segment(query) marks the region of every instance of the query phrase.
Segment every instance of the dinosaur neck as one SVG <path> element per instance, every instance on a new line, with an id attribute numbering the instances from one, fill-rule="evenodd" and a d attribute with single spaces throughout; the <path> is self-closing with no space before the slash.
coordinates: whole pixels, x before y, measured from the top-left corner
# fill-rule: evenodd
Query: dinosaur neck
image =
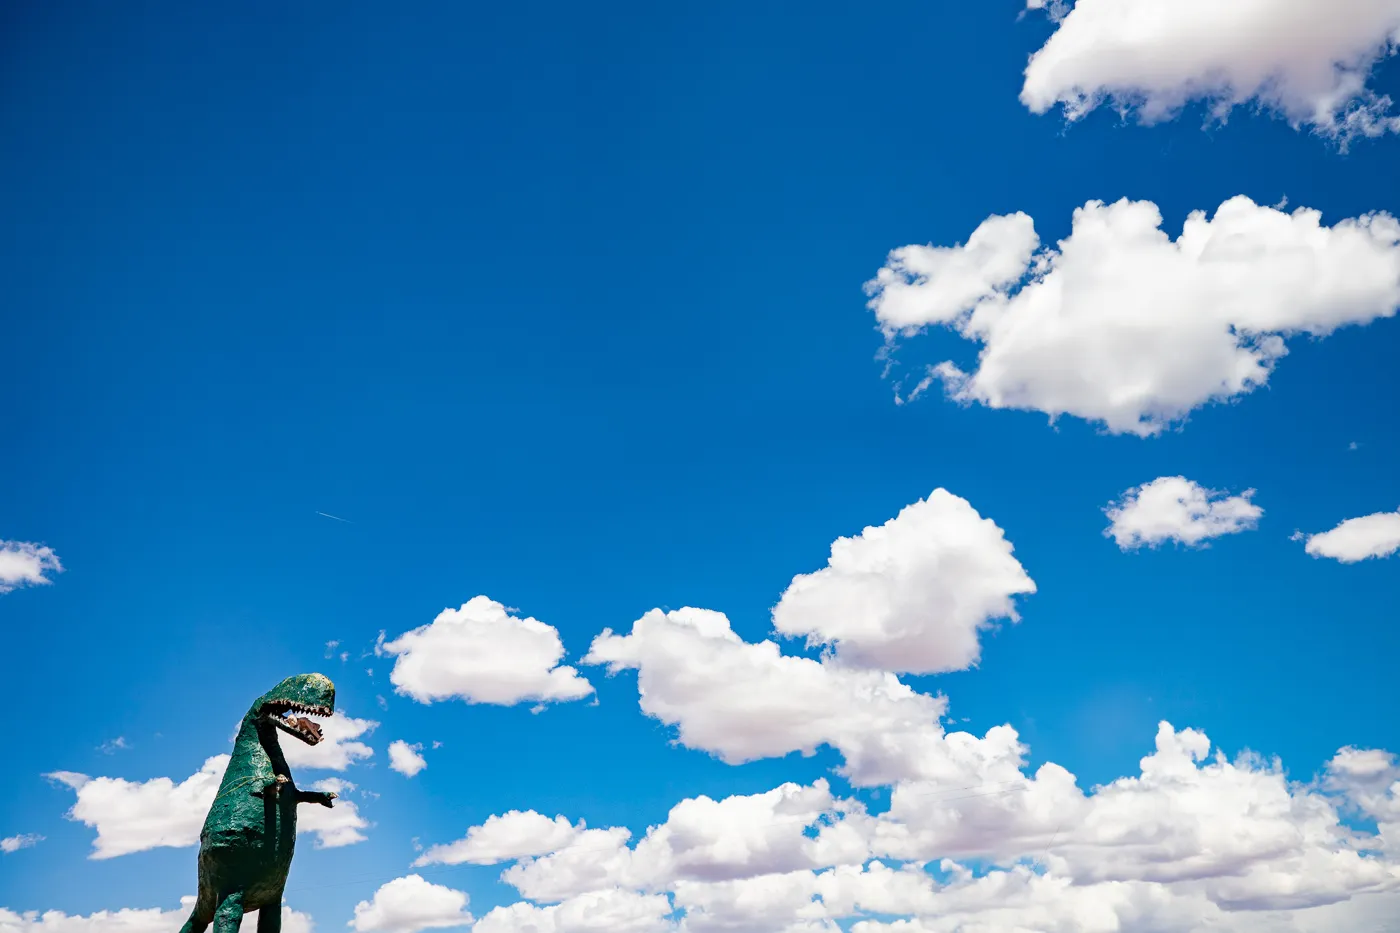
<path id="1" fill-rule="evenodd" d="M 266 847 L 272 844 L 279 859 L 290 859 L 296 828 L 297 789 L 293 782 L 277 736 L 278 727 L 254 711 L 244 718 L 234 743 L 232 756 L 201 832 L 201 844 L 217 850 L 254 848 L 266 855 Z M 279 775 L 289 778 L 284 784 L 276 782 Z"/>
<path id="2" fill-rule="evenodd" d="M 233 764 L 257 770 L 267 769 L 276 774 L 290 776 L 290 772 L 280 745 L 277 727 L 253 710 L 244 719 L 235 743 L 233 754 Z"/>

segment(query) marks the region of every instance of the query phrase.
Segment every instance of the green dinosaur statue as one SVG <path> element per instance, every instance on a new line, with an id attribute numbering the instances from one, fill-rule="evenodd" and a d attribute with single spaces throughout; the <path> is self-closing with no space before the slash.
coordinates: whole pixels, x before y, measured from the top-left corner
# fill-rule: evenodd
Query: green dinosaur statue
<path id="1" fill-rule="evenodd" d="M 324 716 L 333 715 L 335 695 L 333 681 L 318 673 L 290 676 L 254 702 L 244 718 L 236 738 L 232 756 L 202 830 L 198 860 L 198 894 L 194 908 L 180 933 L 202 933 L 212 921 L 215 933 L 237 933 L 245 911 L 258 911 L 257 933 L 280 933 L 282 896 L 293 854 L 298 803 L 317 803 L 330 808 L 337 794 L 299 790 L 294 784 L 278 740 L 279 729 L 312 746 L 323 740 L 319 725 L 294 713 Z"/>

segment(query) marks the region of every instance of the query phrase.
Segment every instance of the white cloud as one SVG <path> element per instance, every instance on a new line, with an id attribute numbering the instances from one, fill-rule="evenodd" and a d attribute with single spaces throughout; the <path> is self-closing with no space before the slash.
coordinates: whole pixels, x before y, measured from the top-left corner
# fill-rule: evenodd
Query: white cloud
<path id="1" fill-rule="evenodd" d="M 361 842 L 367 838 L 361 831 L 370 825 L 359 812 L 355 803 L 345 799 L 345 795 L 356 788 L 355 784 L 336 778 L 327 778 L 311 784 L 308 789 L 337 793 L 338 797 L 330 809 L 316 804 L 302 804 L 298 810 L 298 833 L 316 833 L 316 844 L 318 848 L 336 848 Z"/>
<path id="2" fill-rule="evenodd" d="M 1059 26 L 1043 47 L 1032 56 L 1025 71 L 1021 102 L 1037 114 L 1062 104 L 1067 117 L 1076 120 L 1105 102 L 1122 111 L 1134 110 L 1144 124 L 1172 118 L 1190 101 L 1206 102 L 1214 116 L 1223 120 L 1235 106 L 1254 104 L 1278 113 L 1296 127 L 1307 126 L 1330 137 L 1373 136 L 1400 129 L 1389 99 L 1367 86 L 1372 68 L 1400 44 L 1400 4 L 1394 0 L 1333 0 L 1327 3 L 1274 0 L 1222 3 L 1217 0 L 1080 0 L 1067 12 L 1064 4 L 1029 0 L 1029 9 L 1050 8 Z"/>
<path id="3" fill-rule="evenodd" d="M 839 917 L 854 916 L 861 912 L 898 915 L 905 914 L 923 915 L 935 910 L 932 879 L 922 865 L 913 863 L 897 868 L 888 867 L 877 859 L 863 866 L 844 866 L 812 876 L 816 892 L 821 897 L 823 906 L 828 914 Z"/>
<path id="4" fill-rule="evenodd" d="M 663 933 L 674 928 L 667 916 L 673 911 L 666 895 L 648 895 L 616 889 L 586 893 L 552 906 L 541 907 L 526 903 L 519 903 L 494 909 L 479 920 L 473 928 L 473 933 Z"/>
<path id="5" fill-rule="evenodd" d="M 556 628 L 531 618 L 518 618 L 500 603 L 478 595 L 458 609 L 446 609 L 431 622 L 379 646 L 382 652 L 397 656 L 390 678 L 397 692 L 424 703 L 456 697 L 471 703 L 510 705 L 527 701 L 564 701 L 580 699 L 594 692 L 592 686 L 571 666 L 558 666 L 565 652 Z"/>
<path id="6" fill-rule="evenodd" d="M 1254 489 L 1234 496 L 1208 489 L 1182 476 L 1165 476 L 1126 491 L 1121 498 L 1104 509 L 1111 524 L 1105 532 L 1124 550 L 1157 545 L 1170 540 L 1190 546 L 1198 545 L 1209 539 L 1255 528 L 1264 511 L 1251 501 Z"/>
<path id="7" fill-rule="evenodd" d="M 522 859 L 503 873 L 500 879 L 518 888 L 525 897 L 542 902 L 558 901 L 584 893 L 607 889 L 620 885 L 643 887 L 652 873 L 639 862 L 629 844 L 632 834 L 626 827 L 611 827 L 604 829 L 586 829 L 578 833 L 572 842 L 557 851 L 535 858 Z"/>
<path id="8" fill-rule="evenodd" d="M 422 930 L 471 924 L 474 920 L 467 909 L 468 897 L 466 893 L 441 885 L 430 883 L 415 873 L 392 880 L 381 886 L 369 901 L 356 903 L 353 919 L 347 924 L 359 933 L 417 933 Z"/>
<path id="9" fill-rule="evenodd" d="M 69 915 L 58 910 L 17 912 L 0 907 L 0 933 L 164 933 L 178 928 L 188 914 L 188 910 L 163 911 L 159 908 L 141 909 L 126 908 L 113 911 L 98 911 L 88 915 Z"/>
<path id="10" fill-rule="evenodd" d="M 1203 733 L 1162 723 L 1138 773 L 1085 791 L 1067 769 L 1048 761 L 1028 775 L 1029 751 L 1011 726 L 996 726 L 981 737 L 940 728 L 946 701 L 910 689 L 891 674 L 782 655 L 773 642 L 745 643 L 720 613 L 686 609 L 645 614 L 626 636 L 604 631 L 585 660 L 637 671 L 642 711 L 678 728 L 679 741 L 736 763 L 829 745 L 846 757 L 845 769 L 856 783 L 893 784 L 887 811 L 873 817 L 859 801 L 833 796 L 824 781 L 808 787 L 788 783 L 766 794 L 684 800 L 637 841 L 626 827 L 594 828 L 518 811 L 468 831 L 467 839 L 437 849 L 428 861 L 514 861 L 501 876 L 529 902 L 496 913 L 503 921 L 545 923 L 542 905 L 610 890 L 674 895 L 677 933 L 836 933 L 847 920 L 863 933 L 991 933 L 995 931 L 1237 931 L 1363 929 L 1400 901 L 1400 766 L 1387 752 L 1342 750 L 1319 783 L 1292 783 L 1280 764 L 1246 752 L 1229 761 Z M 1349 809 L 1377 821 L 1375 835 L 1356 829 L 1342 818 Z M 942 881 L 920 868 L 939 863 Z"/>
<path id="11" fill-rule="evenodd" d="M 682 930 L 686 933 L 773 933 L 812 929 L 827 933 L 840 933 L 837 927 L 825 925 L 824 911 L 816 898 L 816 875 L 807 871 L 772 874 L 712 883 L 680 881 L 675 884 L 675 906 L 685 912 Z"/>
<path id="12" fill-rule="evenodd" d="M 1148 933 L 1334 933 L 1342 930 L 1369 933 L 1389 933 L 1396 929 L 1393 922 L 1400 899 L 1392 895 L 1359 895 L 1349 900 L 1322 906 L 1281 911 L 1226 911 L 1202 896 L 1185 893 L 1176 887 L 1148 882 L 1104 882 L 1081 886 L 1059 876 L 1038 874 L 1024 866 L 978 876 L 961 869 L 952 881 L 933 895 L 931 909 L 910 920 L 856 922 L 851 933 L 1060 933 Z"/>
<path id="13" fill-rule="evenodd" d="M 1189 901 L 1193 918 L 1216 911 L 1297 909 L 1322 905 L 1362 892 L 1400 885 L 1400 868 L 1381 859 L 1364 857 L 1365 842 L 1341 821 L 1336 800 L 1289 782 L 1280 765 L 1246 754 L 1230 762 L 1219 752 L 1213 757 L 1205 734 L 1160 724 L 1154 753 L 1142 759 L 1140 776 L 1124 777 L 1084 795 L 1058 766 L 1044 765 L 1039 776 L 1044 791 L 960 801 L 955 807 L 902 799 L 898 789 L 875 837 L 874 851 L 921 861 L 953 853 L 962 857 L 987 856 L 1004 862 L 1022 856 L 1044 861 L 1057 886 L 1072 885 L 1084 892 L 1099 887 L 1094 903 L 1107 894 L 1128 897 L 1127 906 L 1162 917 Z M 1058 910 L 1069 895 L 1050 889 Z M 1046 768 L 1054 768 L 1062 777 L 1047 783 Z M 997 884 L 1021 882 L 1003 872 Z"/>
<path id="14" fill-rule="evenodd" d="M 389 768 L 411 778 L 415 776 L 427 767 L 426 761 L 421 752 L 422 745 L 411 745 L 403 740 L 395 740 L 388 746 Z"/>
<path id="15" fill-rule="evenodd" d="M 973 755 L 961 755 L 969 770 L 941 781 L 899 783 L 887 812 L 872 818 L 857 801 L 834 798 L 825 785 L 785 785 L 765 794 L 683 801 L 632 846 L 627 829 L 581 830 L 558 819 L 562 848 L 542 857 L 522 859 L 501 876 L 531 902 L 495 910 L 477 933 L 535 930 L 562 933 L 576 927 L 550 925 L 559 914 L 537 904 L 632 892 L 639 897 L 671 893 L 683 919 L 668 927 L 658 905 L 654 929 L 696 933 L 835 933 L 837 921 L 854 920 L 862 933 L 992 933 L 996 931 L 1241 931 L 1390 930 L 1380 921 L 1400 915 L 1400 865 L 1385 855 L 1385 831 L 1400 814 L 1400 766 L 1388 752 L 1344 748 L 1330 763 L 1321 783 L 1290 783 L 1281 766 L 1246 753 L 1230 762 L 1202 733 L 1162 723 L 1138 774 L 1083 792 L 1065 769 L 1046 763 L 1031 778 L 1022 773 L 1025 752 L 1008 726 L 986 741 L 982 778 L 1012 778 L 955 792 L 957 783 L 978 777 Z M 1373 838 L 1342 823 L 1339 808 L 1348 805 L 1376 819 L 1383 832 Z M 980 861 L 978 874 L 955 859 Z M 947 739 L 973 745 L 979 741 L 961 734 Z M 941 882 L 922 867 L 938 863 Z"/>
<path id="16" fill-rule="evenodd" d="M 316 720 L 322 729 L 322 741 L 313 747 L 293 738 L 279 740 L 289 767 L 296 769 L 318 769 L 344 771 L 353 763 L 373 756 L 372 748 L 358 739 L 371 733 L 380 723 L 367 719 L 356 719 L 339 710 L 334 716 Z"/>
<path id="17" fill-rule="evenodd" d="M 1224 202 L 1212 218 L 1195 211 L 1175 241 L 1162 228 L 1162 215 L 1152 202 L 1089 203 L 1075 211 L 1071 234 L 1055 247 L 1031 254 L 1037 241 L 1030 218 L 989 218 L 965 247 L 906 246 L 891 253 L 890 261 L 867 286 L 871 307 L 890 340 L 940 324 L 981 345 L 977 367 L 968 374 L 949 361 L 932 368 L 954 400 L 992 407 L 1046 412 L 1053 419 L 1066 414 L 1105 425 L 1109 432 L 1153 436 L 1206 403 L 1234 399 L 1262 386 L 1286 351 L 1285 337 L 1303 333 L 1321 337 L 1339 328 L 1393 315 L 1400 304 L 1400 222 L 1383 212 L 1323 225 L 1318 211 L 1300 208 L 1288 215 L 1240 196 Z"/>
<path id="18" fill-rule="evenodd" d="M 711 752 L 731 764 L 796 752 L 812 755 L 821 744 L 838 748 L 846 760 L 844 772 L 856 783 L 869 785 L 917 775 L 937 765 L 943 733 L 938 720 L 946 708 L 946 701 L 914 691 L 889 672 L 839 667 L 800 657 L 782 655 L 775 642 L 745 643 L 732 629 L 724 614 L 704 609 L 684 608 L 669 612 L 654 609 L 635 622 L 629 635 L 617 635 L 607 629 L 595 639 L 583 663 L 607 665 L 612 674 L 624 669 L 637 669 L 641 710 L 678 730 L 680 744 Z"/>
<path id="19" fill-rule="evenodd" d="M 42 835 L 30 833 L 31 834 L 19 834 L 8 837 L 0 838 L 0 852 L 11 854 L 25 848 L 31 847 L 46 839 Z"/>
<path id="20" fill-rule="evenodd" d="M 1400 511 L 1379 513 L 1346 520 L 1329 531 L 1307 536 L 1305 548 L 1307 553 L 1316 557 L 1328 557 L 1344 563 L 1354 563 L 1365 559 L 1388 557 L 1400 549 Z"/>
<path id="21" fill-rule="evenodd" d="M 199 771 L 178 784 L 166 776 L 139 782 L 110 777 L 94 777 L 72 772 L 52 772 L 46 776 L 73 789 L 78 797 L 66 816 L 98 830 L 90 858 L 100 860 L 161 847 L 185 847 L 198 845 L 198 836 L 231 756 L 226 754 L 208 758 Z M 336 847 L 364 840 L 358 830 L 367 826 L 351 802 L 337 800 L 333 811 L 316 805 L 302 805 L 298 812 L 298 832 L 316 832 L 320 847 Z M 310 786 L 317 789 L 336 790 L 354 786 L 331 779 Z"/>
<path id="22" fill-rule="evenodd" d="M 876 294 L 871 306 L 886 333 L 915 332 L 930 324 L 952 322 L 984 300 L 1000 294 L 1023 279 L 1040 242 L 1032 217 L 1019 211 L 1012 215 L 993 215 L 977 227 L 966 243 L 953 247 L 935 247 L 931 245 L 910 245 L 891 250 L 885 265 L 866 289 Z"/>
<path id="23" fill-rule="evenodd" d="M 1359 812 L 1377 821 L 1387 849 L 1400 856 L 1400 763 L 1392 753 L 1383 750 L 1346 747 L 1340 750 L 1328 764 L 1322 785 L 1329 790 L 1341 794 L 1349 804 Z"/>
<path id="24" fill-rule="evenodd" d="M 704 796 L 683 800 L 671 809 L 666 822 L 649 830 L 635 849 L 639 860 L 667 878 L 718 881 L 829 865 L 862 864 L 868 857 L 868 835 L 873 822 L 858 802 L 835 798 L 824 779 L 809 786 L 787 783 L 765 793 L 733 796 L 717 800 Z"/>
<path id="25" fill-rule="evenodd" d="M 773 611 L 774 630 L 787 636 L 806 636 L 809 645 L 834 645 L 837 659 L 843 663 L 898 672 L 929 673 L 964 669 L 978 662 L 980 652 L 979 634 L 999 618 L 1018 619 L 1012 596 L 1035 592 L 1035 585 L 1012 554 L 1013 547 L 993 520 L 985 519 L 965 500 L 939 488 L 928 497 L 902 509 L 898 516 L 877 527 L 867 527 L 856 537 L 836 539 L 826 568 L 794 578 Z"/>
<path id="26" fill-rule="evenodd" d="M 863 911 L 896 914 L 914 913 L 932 901 L 933 879 L 916 865 L 903 870 L 890 869 L 876 861 L 867 867 L 851 866 L 820 873 L 801 871 L 756 876 L 717 883 L 679 881 L 675 886 L 676 907 L 685 909 L 683 933 L 840 933 L 832 918 L 858 916 Z"/>
<path id="27" fill-rule="evenodd" d="M 57 555 L 51 548 L 28 542 L 0 540 L 0 595 L 21 587 L 52 583 L 47 574 L 63 572 L 63 568 Z"/>
<path id="28" fill-rule="evenodd" d="M 784 784 L 766 793 L 682 800 L 638 837 L 628 826 L 595 827 L 526 809 L 492 817 L 453 843 L 431 847 L 416 864 L 508 863 L 501 876 L 524 900 L 483 916 L 475 933 L 573 933 L 601 927 L 675 933 L 839 933 L 849 925 L 853 933 L 1122 933 L 1129 930 L 1162 933 L 1358 930 L 1379 933 L 1400 911 L 1400 763 L 1388 751 L 1343 748 L 1314 782 L 1291 781 L 1281 764 L 1244 751 L 1230 761 L 1203 733 L 1162 722 L 1136 773 L 1084 790 L 1070 771 L 1051 761 L 1028 773 L 1030 752 L 1011 725 L 994 726 L 983 735 L 943 731 L 944 698 L 914 691 L 891 672 L 853 666 L 836 654 L 821 660 L 783 655 L 774 641 L 745 642 L 719 612 L 688 608 L 645 613 L 625 635 L 605 630 L 594 641 L 584 663 L 637 672 L 641 711 L 677 729 L 677 741 L 735 764 L 829 746 L 845 758 L 841 769 L 855 785 L 890 785 L 888 807 L 876 816 L 859 799 L 834 795 L 826 782 Z M 1352 824 L 1374 819 L 1375 832 Z"/>
<path id="29" fill-rule="evenodd" d="M 1364 891 L 1400 887 L 1400 866 L 1364 855 L 1366 841 L 1341 820 L 1338 798 L 1289 782 L 1280 765 L 1245 753 L 1231 763 L 1199 731 L 1175 729 L 1160 723 L 1155 751 L 1141 760 L 1141 775 L 1121 778 L 1085 794 L 1070 773 L 1052 762 L 1041 766 L 1032 781 L 1020 775 L 1021 789 L 1013 794 L 1018 777 L 1007 767 L 985 774 L 990 779 L 1012 777 L 957 798 L 937 795 L 941 785 L 910 782 L 895 787 L 889 810 L 878 818 L 871 840 L 872 854 L 919 863 L 945 858 L 988 859 L 1002 866 L 1027 857 L 1044 863 L 1051 875 L 1077 886 L 1150 883 L 1169 887 L 1172 898 L 1199 899 L 1221 910 L 1271 910 L 1317 906 Z"/>
<path id="30" fill-rule="evenodd" d="M 181 898 L 181 907 L 173 910 L 129 908 L 98 911 L 88 915 L 70 915 L 58 910 L 17 912 L 0 907 L 0 933 L 167 933 L 180 927 L 193 907 L 194 896 Z M 315 924 L 309 915 L 283 906 L 281 933 L 312 933 Z M 239 933 L 256 933 L 258 912 L 245 913 Z"/>
<path id="31" fill-rule="evenodd" d="M 436 864 L 490 864 L 548 853 L 571 844 L 583 830 L 583 825 L 573 826 L 562 814 L 552 819 L 532 810 L 522 811 L 513 810 L 501 815 L 493 815 L 480 826 L 471 827 L 463 838 L 450 844 L 432 846 L 413 863 L 415 867 Z"/>
<path id="32" fill-rule="evenodd" d="M 1141 761 L 1141 776 L 1121 778 L 1094 791 L 1081 808 L 1061 812 L 1077 814 L 1050 849 L 1050 867 L 1080 883 L 1103 881 L 1147 881 L 1183 884 L 1225 909 L 1270 909 L 1319 905 L 1361 891 L 1400 882 L 1395 866 L 1358 854 L 1356 834 L 1342 823 L 1334 801 L 1309 789 L 1291 786 L 1280 764 L 1245 753 L 1231 763 L 1218 749 L 1212 757 L 1210 739 L 1194 729 L 1175 730 L 1165 722 L 1159 725 L 1155 751 Z"/>
<path id="33" fill-rule="evenodd" d="M 66 816 L 98 830 L 90 858 L 105 859 L 159 847 L 183 847 L 197 844 L 199 833 L 230 758 L 227 754 L 208 758 L 199 771 L 177 784 L 169 777 L 158 777 L 142 782 L 132 782 L 121 778 L 88 776 L 69 772 L 55 772 L 47 775 L 77 792 L 77 799 Z"/>
<path id="34" fill-rule="evenodd" d="M 673 807 L 664 823 L 651 827 L 633 847 L 628 845 L 632 833 L 624 827 L 578 831 L 566 846 L 544 856 L 522 859 L 501 876 L 533 901 L 558 901 L 619 885 L 649 890 L 665 889 L 678 880 L 716 882 L 831 865 L 861 865 L 869 856 L 868 842 L 874 823 L 858 802 L 834 798 L 824 780 L 809 787 L 790 783 L 761 794 L 737 795 L 718 800 L 703 796 L 684 800 Z"/>
<path id="35" fill-rule="evenodd" d="M 1147 882 L 1102 882 L 1080 885 L 1060 876 L 1039 874 L 1024 866 L 993 870 L 978 876 L 957 863 L 945 861 L 939 867 L 952 877 L 940 886 L 916 864 L 893 869 L 875 861 L 864 867 L 763 875 L 725 882 L 675 882 L 674 906 L 685 913 L 680 923 L 665 926 L 658 899 L 653 930 L 692 933 L 840 933 L 835 920 L 876 915 L 904 917 L 898 920 L 859 920 L 851 926 L 852 933 L 1124 933 L 1131 930 L 1158 933 L 1334 933 L 1340 929 L 1360 933 L 1393 933 L 1400 910 L 1400 897 L 1393 893 L 1359 893 L 1341 902 L 1284 910 L 1230 911 L 1178 886 Z M 474 929 L 474 933 L 571 933 L 576 927 L 549 927 L 551 909 L 522 902 L 491 912 Z M 571 899 L 565 903 L 587 903 L 623 890 L 613 889 Z"/>

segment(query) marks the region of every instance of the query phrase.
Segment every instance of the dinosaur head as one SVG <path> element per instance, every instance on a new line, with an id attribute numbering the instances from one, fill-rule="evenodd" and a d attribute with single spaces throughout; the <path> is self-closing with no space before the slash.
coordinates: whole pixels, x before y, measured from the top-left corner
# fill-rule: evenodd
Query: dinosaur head
<path id="1" fill-rule="evenodd" d="M 335 689 L 331 680 L 318 672 L 288 677 L 257 700 L 252 710 L 253 716 L 265 718 L 280 728 L 309 745 L 317 745 L 322 739 L 320 726 L 310 719 L 293 715 L 301 713 L 324 717 L 334 715 Z"/>

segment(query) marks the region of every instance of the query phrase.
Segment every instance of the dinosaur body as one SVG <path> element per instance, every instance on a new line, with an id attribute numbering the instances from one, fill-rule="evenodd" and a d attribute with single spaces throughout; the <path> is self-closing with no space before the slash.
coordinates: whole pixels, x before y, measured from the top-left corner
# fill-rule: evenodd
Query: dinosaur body
<path id="1" fill-rule="evenodd" d="M 244 912 L 258 910 L 258 933 L 279 933 L 282 895 L 292 860 L 296 833 L 297 806 L 303 802 L 331 806 L 336 794 L 299 790 L 293 781 L 277 737 L 280 730 L 312 746 L 322 740 L 319 726 L 307 719 L 289 715 L 299 712 L 330 716 L 334 707 L 334 685 L 320 673 L 291 676 L 254 702 L 241 724 L 230 761 L 200 835 L 197 902 L 181 933 L 202 933 L 212 921 L 215 933 L 237 933 Z"/>

